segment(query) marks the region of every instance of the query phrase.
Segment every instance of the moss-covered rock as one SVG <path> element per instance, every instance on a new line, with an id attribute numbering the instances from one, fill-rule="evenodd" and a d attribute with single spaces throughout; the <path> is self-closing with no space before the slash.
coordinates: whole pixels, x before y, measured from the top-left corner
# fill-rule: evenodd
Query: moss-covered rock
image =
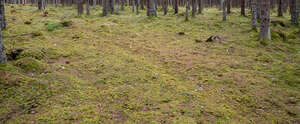
<path id="1" fill-rule="evenodd" d="M 22 58 L 18 60 L 17 61 L 15 64 L 16 66 L 21 68 L 22 69 L 26 72 L 35 72 L 40 73 L 44 71 L 46 67 L 46 65 L 38 60 L 35 59 L 30 57 L 24 57 L 26 58 Z"/>

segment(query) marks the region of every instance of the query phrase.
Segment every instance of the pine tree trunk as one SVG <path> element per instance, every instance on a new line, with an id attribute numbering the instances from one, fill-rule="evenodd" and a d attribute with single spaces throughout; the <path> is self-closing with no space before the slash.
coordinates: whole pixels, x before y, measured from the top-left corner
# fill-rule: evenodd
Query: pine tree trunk
<path id="1" fill-rule="evenodd" d="M 241 0 L 241 15 L 244 16 L 245 16 L 245 0 Z"/>
<path id="2" fill-rule="evenodd" d="M 230 14 L 231 12 L 231 5 L 232 1 L 231 0 L 227 0 L 226 2 L 227 8 L 227 14 Z"/>
<path id="3" fill-rule="evenodd" d="M 198 0 L 198 14 L 201 14 L 203 9 L 202 0 Z"/>
<path id="4" fill-rule="evenodd" d="M 5 11 L 4 1 L 1 0 L 0 3 L 0 24 L 2 29 L 5 29 L 6 28 L 6 24 Z"/>
<path id="5" fill-rule="evenodd" d="M 90 15 L 90 0 L 87 0 L 86 7 L 86 11 L 87 15 Z"/>
<path id="6" fill-rule="evenodd" d="M 108 6 L 107 8 L 108 4 L 108 0 L 102 0 L 102 8 L 103 6 L 102 11 L 102 15 L 105 16 L 106 16 L 108 12 L 107 11 Z"/>
<path id="7" fill-rule="evenodd" d="M 283 5 L 281 4 L 283 4 L 283 0 L 278 0 L 278 16 L 281 17 L 283 16 L 283 11 L 282 13 L 283 8 L 282 10 Z"/>
<path id="8" fill-rule="evenodd" d="M 38 5 L 38 10 L 42 10 L 42 0 L 39 0 L 37 1 Z"/>
<path id="9" fill-rule="evenodd" d="M 226 13 L 225 4 L 225 0 L 221 0 L 221 7 L 223 12 L 222 16 L 223 14 L 223 21 L 226 21 Z"/>
<path id="10" fill-rule="evenodd" d="M 291 23 L 294 25 L 298 25 L 299 23 L 299 10 L 300 12 L 299 8 L 300 0 L 291 0 L 290 7 L 291 5 Z"/>
<path id="11" fill-rule="evenodd" d="M 186 0 L 186 6 L 185 19 L 187 22 L 189 20 L 188 15 L 189 10 L 190 6 L 189 4 L 189 0 Z"/>
<path id="12" fill-rule="evenodd" d="M 257 6 L 257 1 L 256 0 L 252 0 L 251 3 L 251 12 L 252 18 L 252 22 L 251 26 L 252 24 L 252 29 L 256 30 L 256 29 L 257 23 L 256 25 L 257 21 L 257 8 L 256 10 Z"/>
<path id="13" fill-rule="evenodd" d="M 156 18 L 157 15 L 155 7 L 155 1 L 153 0 L 148 0 L 147 7 L 147 16 L 155 16 Z"/>
<path id="14" fill-rule="evenodd" d="M 195 17 L 197 8 L 196 4 L 196 0 L 192 0 L 192 4 L 191 2 L 192 6 L 192 17 Z"/>
<path id="15" fill-rule="evenodd" d="M 1 6 L 0 13 L 1 19 L 0 34 L 0 63 L 4 63 L 7 62 L 7 58 L 6 57 L 4 45 L 2 39 L 2 31 L 3 23 L 4 23 L 3 21 L 5 13 L 4 12 L 5 8 L 4 7 L 4 1 L 2 0 L 0 2 L 0 8 Z"/>
<path id="16" fill-rule="evenodd" d="M 266 39 L 271 40 L 270 29 L 269 25 L 270 21 L 270 0 L 262 0 L 261 3 L 261 17 L 260 32 L 259 39 Z"/>
<path id="17" fill-rule="evenodd" d="M 175 10 L 174 14 L 177 14 L 178 12 L 178 6 L 179 2 L 178 4 L 179 0 L 174 0 L 174 10 Z"/>
<path id="18" fill-rule="evenodd" d="M 168 10 L 168 1 L 167 0 L 163 0 L 162 5 L 164 13 L 164 15 L 166 15 Z"/>
<path id="19" fill-rule="evenodd" d="M 261 16 L 261 1 L 260 0 L 256 0 L 257 6 L 256 4 L 257 11 L 256 15 L 257 13 L 257 20 L 259 20 L 260 22 Z"/>
<path id="20" fill-rule="evenodd" d="M 78 16 L 81 16 L 83 13 L 83 5 L 84 1 L 82 0 L 77 0 L 77 4 Z"/>
<path id="21" fill-rule="evenodd" d="M 136 8 L 136 13 L 138 16 L 139 12 L 139 6 L 140 0 L 135 0 Z"/>

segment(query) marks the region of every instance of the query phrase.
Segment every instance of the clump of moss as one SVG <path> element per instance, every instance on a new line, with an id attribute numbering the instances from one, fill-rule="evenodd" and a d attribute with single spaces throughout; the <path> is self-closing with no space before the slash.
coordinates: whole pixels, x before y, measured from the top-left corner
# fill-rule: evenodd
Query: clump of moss
<path id="1" fill-rule="evenodd" d="M 73 22 L 70 20 L 63 20 L 63 21 L 59 23 L 61 23 L 63 27 L 70 27 L 71 26 Z"/>
<path id="2" fill-rule="evenodd" d="M 39 31 L 35 31 L 31 33 L 32 37 L 44 36 L 43 35 L 43 33 Z"/>
<path id="3" fill-rule="evenodd" d="M 21 68 L 22 69 L 26 72 L 35 72 L 39 73 L 43 72 L 43 71 L 45 68 L 46 67 L 45 64 L 33 58 L 29 57 L 24 57 L 26 58 L 22 58 L 18 60 L 15 64 L 16 66 Z"/>
<path id="4" fill-rule="evenodd" d="M 24 22 L 24 24 L 29 25 L 32 23 L 31 21 L 27 20 Z"/>
<path id="5" fill-rule="evenodd" d="M 47 25 L 46 26 L 47 31 L 55 31 L 53 30 L 58 29 L 62 27 L 63 25 L 61 23 L 53 22 L 55 23 L 50 23 Z"/>
<path id="6" fill-rule="evenodd" d="M 172 121 L 173 124 L 183 124 L 181 123 L 190 124 L 196 124 L 196 122 L 193 118 L 181 116 L 181 117 L 174 118 Z"/>
<path id="7" fill-rule="evenodd" d="M 17 58 L 18 59 L 22 58 L 29 57 L 39 60 L 43 59 L 45 55 L 44 54 L 41 50 L 35 49 L 27 49 L 29 50 L 25 50 L 22 52 L 21 53 Z"/>

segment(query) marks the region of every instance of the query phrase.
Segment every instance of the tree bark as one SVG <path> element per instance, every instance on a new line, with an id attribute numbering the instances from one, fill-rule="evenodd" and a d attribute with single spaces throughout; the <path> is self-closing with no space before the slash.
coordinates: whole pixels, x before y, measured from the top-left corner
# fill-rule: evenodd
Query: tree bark
<path id="1" fill-rule="evenodd" d="M 3 22 L 3 18 L 5 21 L 4 17 L 5 13 L 4 12 L 5 8 L 4 7 L 4 1 L 2 0 L 0 2 L 0 8 L 1 6 L 0 13 L 1 19 L 0 34 L 0 63 L 4 63 L 8 61 L 7 60 L 4 46 L 2 38 L 2 30 L 3 24 L 6 22 Z"/>
<path id="2" fill-rule="evenodd" d="M 168 10 L 168 1 L 167 0 L 163 0 L 162 5 L 164 13 L 164 15 L 166 15 Z"/>
<path id="3" fill-rule="evenodd" d="M 87 15 L 90 15 L 90 0 L 87 0 L 86 7 L 86 11 Z"/>
<path id="4" fill-rule="evenodd" d="M 300 0 L 291 0 L 290 7 L 291 5 L 290 9 L 291 7 L 291 23 L 294 25 L 298 25 L 299 23 L 299 10 L 300 12 L 299 8 Z"/>
<path id="5" fill-rule="evenodd" d="M 189 4 L 189 0 L 186 0 L 186 6 L 185 19 L 187 22 L 189 20 L 188 16 L 190 5 Z"/>
<path id="6" fill-rule="evenodd" d="M 259 39 L 266 39 L 271 40 L 270 29 L 269 25 L 270 21 L 270 0 L 262 0 L 261 3 L 261 17 L 260 32 Z"/>
<path id="7" fill-rule="evenodd" d="M 77 0 L 77 6 L 78 16 L 81 16 L 82 15 L 84 10 L 83 9 L 84 0 Z"/>
<path id="8" fill-rule="evenodd" d="M 178 12 L 178 8 L 179 0 L 174 0 L 174 12 L 175 10 L 174 14 L 177 14 Z"/>
<path id="9" fill-rule="evenodd" d="M 198 14 L 201 14 L 203 9 L 202 0 L 198 0 Z"/>
<path id="10" fill-rule="evenodd" d="M 256 30 L 257 23 L 256 25 L 257 21 L 257 8 L 256 10 L 257 6 L 257 1 L 256 0 L 252 0 L 251 3 L 251 11 L 252 19 L 251 18 L 252 22 L 251 26 L 252 24 L 252 29 Z"/>
<path id="11" fill-rule="evenodd" d="M 0 25 L 2 29 L 5 29 L 6 28 L 6 24 L 5 11 L 4 1 L 2 0 L 0 2 Z"/>
<path id="12" fill-rule="evenodd" d="M 192 6 L 192 17 L 195 17 L 197 8 L 196 1 L 197 0 L 192 0 L 192 4 L 191 2 Z"/>
<path id="13" fill-rule="evenodd" d="M 221 7 L 223 12 L 222 16 L 223 14 L 223 21 L 226 21 L 226 13 L 225 4 L 225 0 L 221 0 Z"/>
<path id="14" fill-rule="evenodd" d="M 281 17 L 283 16 L 283 11 L 282 13 L 283 7 L 282 9 L 283 5 L 283 0 L 278 0 L 278 16 Z"/>
<path id="15" fill-rule="evenodd" d="M 155 1 L 153 0 L 148 0 L 147 7 L 147 16 L 155 16 L 156 18 L 157 14 L 155 7 Z"/>
<path id="16" fill-rule="evenodd" d="M 228 0 L 226 1 L 227 9 L 227 14 L 230 14 L 231 12 L 231 6 L 232 0 Z"/>
<path id="17" fill-rule="evenodd" d="M 245 16 L 245 0 L 241 0 L 241 15 L 244 16 Z"/>

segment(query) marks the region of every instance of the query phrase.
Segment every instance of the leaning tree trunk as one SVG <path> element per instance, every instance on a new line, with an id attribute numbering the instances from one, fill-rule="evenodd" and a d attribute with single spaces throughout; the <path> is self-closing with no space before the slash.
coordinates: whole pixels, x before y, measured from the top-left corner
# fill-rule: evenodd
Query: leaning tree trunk
<path id="1" fill-rule="evenodd" d="M 0 2 L 0 25 L 2 29 L 5 29 L 6 27 L 6 23 L 5 12 L 4 1 L 2 0 Z"/>
<path id="2" fill-rule="evenodd" d="M 225 4 L 225 0 L 221 0 L 221 6 L 223 14 L 222 13 L 223 17 L 223 21 L 226 21 L 226 13 Z"/>
<path id="3" fill-rule="evenodd" d="M 252 18 L 252 22 L 251 26 L 252 24 L 252 29 L 256 30 L 256 29 L 257 23 L 256 25 L 257 19 L 257 8 L 256 10 L 257 6 L 257 1 L 255 0 L 251 0 L 251 12 Z"/>
<path id="4" fill-rule="evenodd" d="M 0 26 L 0 63 L 4 63 L 7 62 L 7 58 L 6 57 L 4 45 L 2 39 L 2 30 Z M 0 11 L 2 11 L 1 9 Z"/>
<path id="5" fill-rule="evenodd" d="M 147 5 L 147 16 L 155 16 L 156 18 L 157 14 L 155 6 L 155 1 L 153 0 L 148 0 Z"/>
<path id="6" fill-rule="evenodd" d="M 262 0 L 261 3 L 261 19 L 260 30 L 259 39 L 266 39 L 271 40 L 270 29 L 269 25 L 270 21 L 270 0 Z"/>
<path id="7" fill-rule="evenodd" d="M 282 13 L 283 7 L 283 0 L 278 0 L 278 16 L 281 17 L 283 16 L 283 11 Z"/>
<path id="8" fill-rule="evenodd" d="M 245 0 L 241 0 L 241 15 L 244 16 L 245 16 Z M 265 0 L 261 0 L 263 1 Z"/>

